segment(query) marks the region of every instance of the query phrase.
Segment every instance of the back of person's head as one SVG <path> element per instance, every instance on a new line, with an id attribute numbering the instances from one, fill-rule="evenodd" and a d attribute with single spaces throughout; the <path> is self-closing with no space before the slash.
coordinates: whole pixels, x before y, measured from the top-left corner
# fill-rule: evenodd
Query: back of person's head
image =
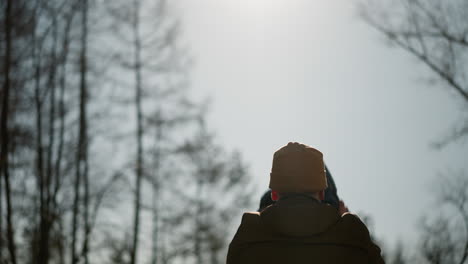
<path id="1" fill-rule="evenodd" d="M 295 142 L 291 142 L 274 153 L 272 168 L 270 175 L 270 182 L 269 187 L 275 192 L 280 193 L 315 193 L 323 191 L 327 188 L 327 181 L 324 162 L 323 161 L 323 154 L 318 150 L 306 145 Z"/>
<path id="2" fill-rule="evenodd" d="M 327 187 L 325 190 L 325 194 L 323 202 L 328 204 L 336 208 L 337 209 L 339 209 L 339 205 L 340 199 L 338 196 L 337 192 L 337 188 L 334 180 L 331 173 L 326 164 L 325 165 L 326 174 L 327 182 Z M 273 201 L 271 197 L 272 193 L 271 190 L 267 190 L 261 197 L 258 212 L 275 203 L 277 201 Z"/>

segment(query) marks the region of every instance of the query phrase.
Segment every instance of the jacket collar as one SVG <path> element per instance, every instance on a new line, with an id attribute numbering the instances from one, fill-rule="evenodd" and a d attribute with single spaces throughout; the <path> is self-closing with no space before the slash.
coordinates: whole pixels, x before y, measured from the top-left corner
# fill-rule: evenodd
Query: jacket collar
<path id="1" fill-rule="evenodd" d="M 272 232 L 287 236 L 300 237 L 315 235 L 325 232 L 330 227 L 338 221 L 340 217 L 336 209 L 329 205 L 322 203 L 313 197 L 306 195 L 296 195 L 284 196 L 275 204 L 268 207 L 260 213 L 261 222 Z"/>

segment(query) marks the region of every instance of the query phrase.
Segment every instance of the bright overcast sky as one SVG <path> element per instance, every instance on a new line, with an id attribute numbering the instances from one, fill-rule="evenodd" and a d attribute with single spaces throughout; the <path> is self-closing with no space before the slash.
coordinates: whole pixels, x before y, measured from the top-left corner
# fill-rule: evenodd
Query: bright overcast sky
<path id="1" fill-rule="evenodd" d="M 444 136 L 461 116 L 461 108 L 454 96 L 443 89 L 429 85 L 425 80 L 426 69 L 405 53 L 389 47 L 380 35 L 359 20 L 349 0 L 179 0 L 184 29 L 184 37 L 195 59 L 195 66 L 192 73 L 192 91 L 199 95 L 209 95 L 213 100 L 210 117 L 211 124 L 224 145 L 240 150 L 251 167 L 251 173 L 259 187 L 258 198 L 267 187 L 273 152 L 289 141 L 298 141 L 315 147 L 322 151 L 337 184 L 339 194 L 353 212 L 363 212 L 373 217 L 377 236 L 393 243 L 398 239 L 409 242 L 416 237 L 418 220 L 425 213 L 438 212 L 429 185 L 438 174 L 450 169 L 465 169 L 466 146 L 458 143 L 440 151 L 431 148 L 430 143 Z"/>

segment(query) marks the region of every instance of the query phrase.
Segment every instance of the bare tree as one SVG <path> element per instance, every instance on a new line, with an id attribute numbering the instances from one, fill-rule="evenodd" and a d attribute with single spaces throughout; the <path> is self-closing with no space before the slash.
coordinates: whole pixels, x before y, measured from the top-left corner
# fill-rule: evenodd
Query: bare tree
<path id="1" fill-rule="evenodd" d="M 17 0 L 0 2 L 0 46 L 1 116 L 0 137 L 1 143 L 0 180 L 0 263 L 57 263 L 84 264 L 105 259 L 115 263 L 138 263 L 138 253 L 151 250 L 150 263 L 166 263 L 191 258 L 218 264 L 226 246 L 227 229 L 224 224 L 245 205 L 247 174 L 239 153 L 227 153 L 205 133 L 193 127 L 194 120 L 202 115 L 201 107 L 192 101 L 187 91 L 190 60 L 178 41 L 180 22 L 169 10 L 167 0 L 152 1 L 136 0 L 129 1 L 49 0 Z M 132 173 L 110 163 L 108 157 L 102 163 L 96 153 L 108 153 L 100 147 L 108 139 L 113 146 L 121 143 L 108 138 L 106 131 L 97 131 L 99 114 L 107 117 L 107 110 L 93 102 L 108 103 L 107 93 L 101 99 L 95 90 L 96 82 L 107 84 L 102 68 L 115 70 L 124 79 L 122 85 L 133 93 L 124 95 L 132 112 L 120 103 L 118 108 L 133 115 L 136 131 L 121 138 L 137 142 L 135 152 L 125 152 L 118 162 L 131 160 Z M 121 215 L 113 219 L 99 212 L 113 213 L 118 210 L 127 210 L 129 205 L 135 209 L 131 227 L 117 227 L 113 221 L 125 223 Z M 206 142 L 207 146 L 203 146 L 192 153 L 181 151 L 180 145 L 185 141 L 195 143 Z M 111 43 L 119 52 L 104 48 L 106 41 L 115 40 L 117 35 L 123 41 Z M 92 19 L 97 16 L 104 23 L 110 21 L 113 27 L 104 29 Z M 199 201 L 194 192 L 197 188 L 207 194 Z M 99 11 L 109 6 L 113 6 L 111 14 Z M 208 195 L 220 195 L 222 190 L 223 197 L 214 201 Z M 151 232 L 142 232 L 147 223 L 151 223 Z M 148 243 L 139 242 L 140 238 L 151 241 L 151 248 Z M 239 194 L 235 200 L 225 193 Z M 188 192 L 180 193 L 181 182 Z M 106 129 L 112 122 L 101 122 Z M 107 64 L 100 58 L 112 58 Z M 179 163 L 191 156 L 191 162 Z M 179 248 L 176 243 L 186 240 Z M 192 205 L 201 210 L 193 211 Z M 120 67 L 112 67 L 115 61 Z M 125 80 L 132 80 L 127 86 Z"/>
<path id="2" fill-rule="evenodd" d="M 393 253 L 392 254 L 391 264 L 404 264 L 408 263 L 408 262 L 405 256 L 405 252 L 403 243 L 400 241 L 398 241 L 395 249 Z"/>
<path id="3" fill-rule="evenodd" d="M 135 102 L 137 126 L 136 133 L 137 148 L 136 155 L 136 178 L 135 187 L 136 185 L 135 199 L 133 239 L 131 254 L 131 264 L 135 264 L 137 261 L 137 256 L 139 239 L 140 225 L 141 191 L 141 185 L 143 174 L 143 129 L 142 96 L 142 71 L 141 67 L 142 63 L 141 58 L 140 14 L 140 0 L 133 0 L 133 6 L 132 27 L 134 46 L 134 62 L 133 60 L 135 79 Z"/>
<path id="4" fill-rule="evenodd" d="M 459 172 L 452 175 L 439 177 L 439 179 L 436 183 L 437 188 L 436 194 L 440 215 L 434 219 L 428 218 L 423 219 L 422 225 L 422 233 L 421 254 L 428 263 L 452 263 L 463 264 L 467 262 L 468 252 L 468 178 L 464 172 Z"/>
<path id="5" fill-rule="evenodd" d="M 146 125 L 147 129 L 151 128 L 154 132 L 154 145 L 149 150 L 148 156 L 153 156 L 152 163 L 152 171 L 146 177 L 151 186 L 152 204 L 151 202 L 152 225 L 152 234 L 151 263 L 156 264 L 161 257 L 159 241 L 160 239 L 159 234 L 161 225 L 160 221 L 163 208 L 160 201 L 164 196 L 162 193 L 167 186 L 174 183 L 168 179 L 176 177 L 174 170 L 170 168 L 172 164 L 170 161 L 174 151 L 177 146 L 176 140 L 174 136 L 175 132 L 186 126 L 200 114 L 196 111 L 190 112 L 194 110 L 192 104 L 182 104 L 177 101 L 181 95 L 176 95 L 175 98 L 164 98 L 160 105 L 153 115 L 147 117 Z M 180 112 L 174 111 L 170 114 L 163 111 L 164 106 L 171 103 L 179 108 Z"/>
<path id="6" fill-rule="evenodd" d="M 442 86 L 453 93 L 462 103 L 466 107 L 468 103 L 468 80 L 467 76 L 468 64 L 468 2 L 464 0 L 450 0 L 446 1 L 430 0 L 392 0 L 386 1 L 364 0 L 361 4 L 360 9 L 361 17 L 371 26 L 380 32 L 393 44 L 409 53 L 432 72 L 435 78 L 441 82 Z M 434 145 L 441 148 L 448 143 L 455 141 L 468 135 L 468 119 L 464 119 L 447 138 L 441 140 Z"/>
<path id="7" fill-rule="evenodd" d="M 11 88 L 10 73 L 12 46 L 12 40 L 13 14 L 12 10 L 13 2 L 12 0 L 8 0 L 4 9 L 5 33 L 5 41 L 6 43 L 3 68 L 5 72 L 5 76 L 2 91 L 2 98 L 3 96 L 1 111 L 0 135 L 1 139 L 0 160 L 0 179 L 3 175 L 5 186 L 7 225 L 7 241 L 10 255 L 10 259 L 13 264 L 17 264 L 16 255 L 16 247 L 13 222 L 12 217 L 13 212 L 11 198 L 12 197 L 11 192 L 10 178 L 8 164 L 8 158 L 9 152 L 8 148 L 9 140 L 8 124 L 9 108 L 10 92 Z"/>
<path id="8" fill-rule="evenodd" d="M 73 18 L 76 1 L 53 0 L 55 1 L 14 1 L 13 10 L 15 17 L 13 25 L 15 50 L 11 53 L 10 68 L 15 71 L 11 82 L 13 89 L 10 98 L 12 103 L 8 115 L 11 116 L 9 146 L 9 164 L 15 180 L 12 186 L 12 193 L 19 199 L 15 204 L 15 209 L 18 213 L 15 222 L 16 233 L 22 236 L 17 256 L 19 263 L 28 260 L 32 263 L 48 263 L 52 260 L 63 263 L 65 251 L 66 237 L 62 222 L 68 212 L 67 198 L 63 191 L 64 183 L 68 183 L 66 178 L 70 169 L 70 154 L 75 147 L 69 144 L 74 136 L 66 135 L 74 126 L 66 123 L 68 115 L 65 96 L 67 89 L 66 75 L 70 75 L 66 68 L 70 42 L 70 32 L 73 26 Z"/>
<path id="9" fill-rule="evenodd" d="M 202 116 L 200 120 L 200 128 L 193 138 L 181 146 L 180 150 L 189 162 L 189 170 L 187 174 L 186 184 L 179 192 L 184 194 L 186 205 L 183 209 L 183 218 L 188 219 L 188 228 L 182 238 L 185 242 L 178 241 L 178 247 L 187 246 L 189 254 L 193 259 L 194 263 L 220 263 L 224 262 L 225 250 L 228 242 L 229 232 L 225 227 L 232 221 L 233 217 L 250 204 L 252 191 L 248 186 L 249 178 L 246 166 L 238 152 L 228 153 L 217 143 L 213 134 L 209 132 Z"/>
<path id="10" fill-rule="evenodd" d="M 428 0 L 391 0 L 385 1 L 365 0 L 360 2 L 359 10 L 362 18 L 371 26 L 385 36 L 391 44 L 406 51 L 420 63 L 426 66 L 433 78 L 446 90 L 454 95 L 464 108 L 468 107 L 468 75 L 468 2 L 464 0 L 450 0 L 446 1 Z M 467 193 L 468 187 L 467 178 L 465 173 L 454 174 L 433 185 L 439 188 L 434 191 L 439 202 L 439 207 L 447 207 L 443 215 L 425 218 L 422 222 L 422 240 L 420 252 L 424 259 L 430 263 L 466 263 L 468 252 L 468 222 Z M 461 120 L 449 135 L 434 144 L 436 148 L 441 148 L 452 142 L 465 138 L 468 134 L 468 119 Z"/>
<path id="11" fill-rule="evenodd" d="M 88 159 L 88 130 L 87 126 L 88 122 L 87 113 L 88 89 L 87 84 L 87 74 L 88 70 L 87 66 L 88 24 L 88 1 L 86 0 L 81 1 L 81 30 L 79 64 L 80 81 L 79 110 L 78 145 L 76 155 L 76 170 L 74 194 L 72 229 L 71 259 L 71 263 L 76 264 L 79 260 L 76 246 L 77 242 L 78 223 L 80 202 L 80 191 L 82 187 L 84 188 L 83 201 L 84 207 L 83 217 L 84 227 L 83 250 L 83 255 L 85 263 L 88 263 L 88 250 L 89 228 L 89 185 L 88 172 L 89 168 Z"/>
<path id="12" fill-rule="evenodd" d="M 153 246 L 151 262 L 157 264 L 158 254 L 158 198 L 159 186 L 163 184 L 159 180 L 160 168 L 167 150 L 159 145 L 164 141 L 171 137 L 169 131 L 177 124 L 183 123 L 190 119 L 185 112 L 186 106 L 183 101 L 186 95 L 183 91 L 186 79 L 186 61 L 185 53 L 179 49 L 177 41 L 179 25 L 178 20 L 169 13 L 168 0 L 149 1 L 135 0 L 130 2 L 124 1 L 117 1 L 108 5 L 108 9 L 115 22 L 112 27 L 118 40 L 125 44 L 122 49 L 116 52 L 115 61 L 127 72 L 132 74 L 134 91 L 132 103 L 134 107 L 136 128 L 135 135 L 136 149 L 134 161 L 135 177 L 133 206 L 134 210 L 132 240 L 131 263 L 136 263 L 138 258 L 142 204 L 142 181 L 147 178 L 152 187 L 152 203 L 151 207 L 153 218 L 152 242 Z M 145 152 L 149 154 L 150 160 L 144 157 Z M 151 143 L 154 147 L 150 148 L 146 147 Z M 170 102 L 175 104 L 168 108 Z M 129 54 L 128 46 L 132 47 Z M 172 114 L 165 116 L 166 112 Z"/>
<path id="13" fill-rule="evenodd" d="M 423 223 L 422 227 L 423 231 L 422 237 L 421 252 L 423 259 L 429 263 L 433 264 L 452 263 L 456 263 L 455 259 L 456 247 L 455 243 L 452 236 L 452 230 L 450 230 L 450 222 L 447 218 L 439 217 L 431 222 L 427 222 Z"/>

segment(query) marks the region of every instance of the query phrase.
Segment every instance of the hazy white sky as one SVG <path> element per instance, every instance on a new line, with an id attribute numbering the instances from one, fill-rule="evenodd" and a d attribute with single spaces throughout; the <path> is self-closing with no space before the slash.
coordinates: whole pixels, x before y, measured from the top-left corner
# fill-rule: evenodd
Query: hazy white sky
<path id="1" fill-rule="evenodd" d="M 428 85 L 424 78 L 428 71 L 404 52 L 388 47 L 381 36 L 359 20 L 349 0 L 179 0 L 184 29 L 184 36 L 196 61 L 192 74 L 192 91 L 200 95 L 210 95 L 213 100 L 210 120 L 223 144 L 240 150 L 251 167 L 252 175 L 259 187 L 258 198 L 267 187 L 273 152 L 290 141 L 298 141 L 315 147 L 322 151 L 337 184 L 339 193 L 353 212 L 365 212 L 374 218 L 377 235 L 392 243 L 398 239 L 410 241 L 416 238 L 418 220 L 425 213 L 434 213 L 438 210 L 428 186 L 438 174 L 450 169 L 466 169 L 466 144 L 455 144 L 441 151 L 433 150 L 429 144 L 447 133 L 456 120 L 461 118 L 462 110 L 454 95 L 441 88 Z"/>

